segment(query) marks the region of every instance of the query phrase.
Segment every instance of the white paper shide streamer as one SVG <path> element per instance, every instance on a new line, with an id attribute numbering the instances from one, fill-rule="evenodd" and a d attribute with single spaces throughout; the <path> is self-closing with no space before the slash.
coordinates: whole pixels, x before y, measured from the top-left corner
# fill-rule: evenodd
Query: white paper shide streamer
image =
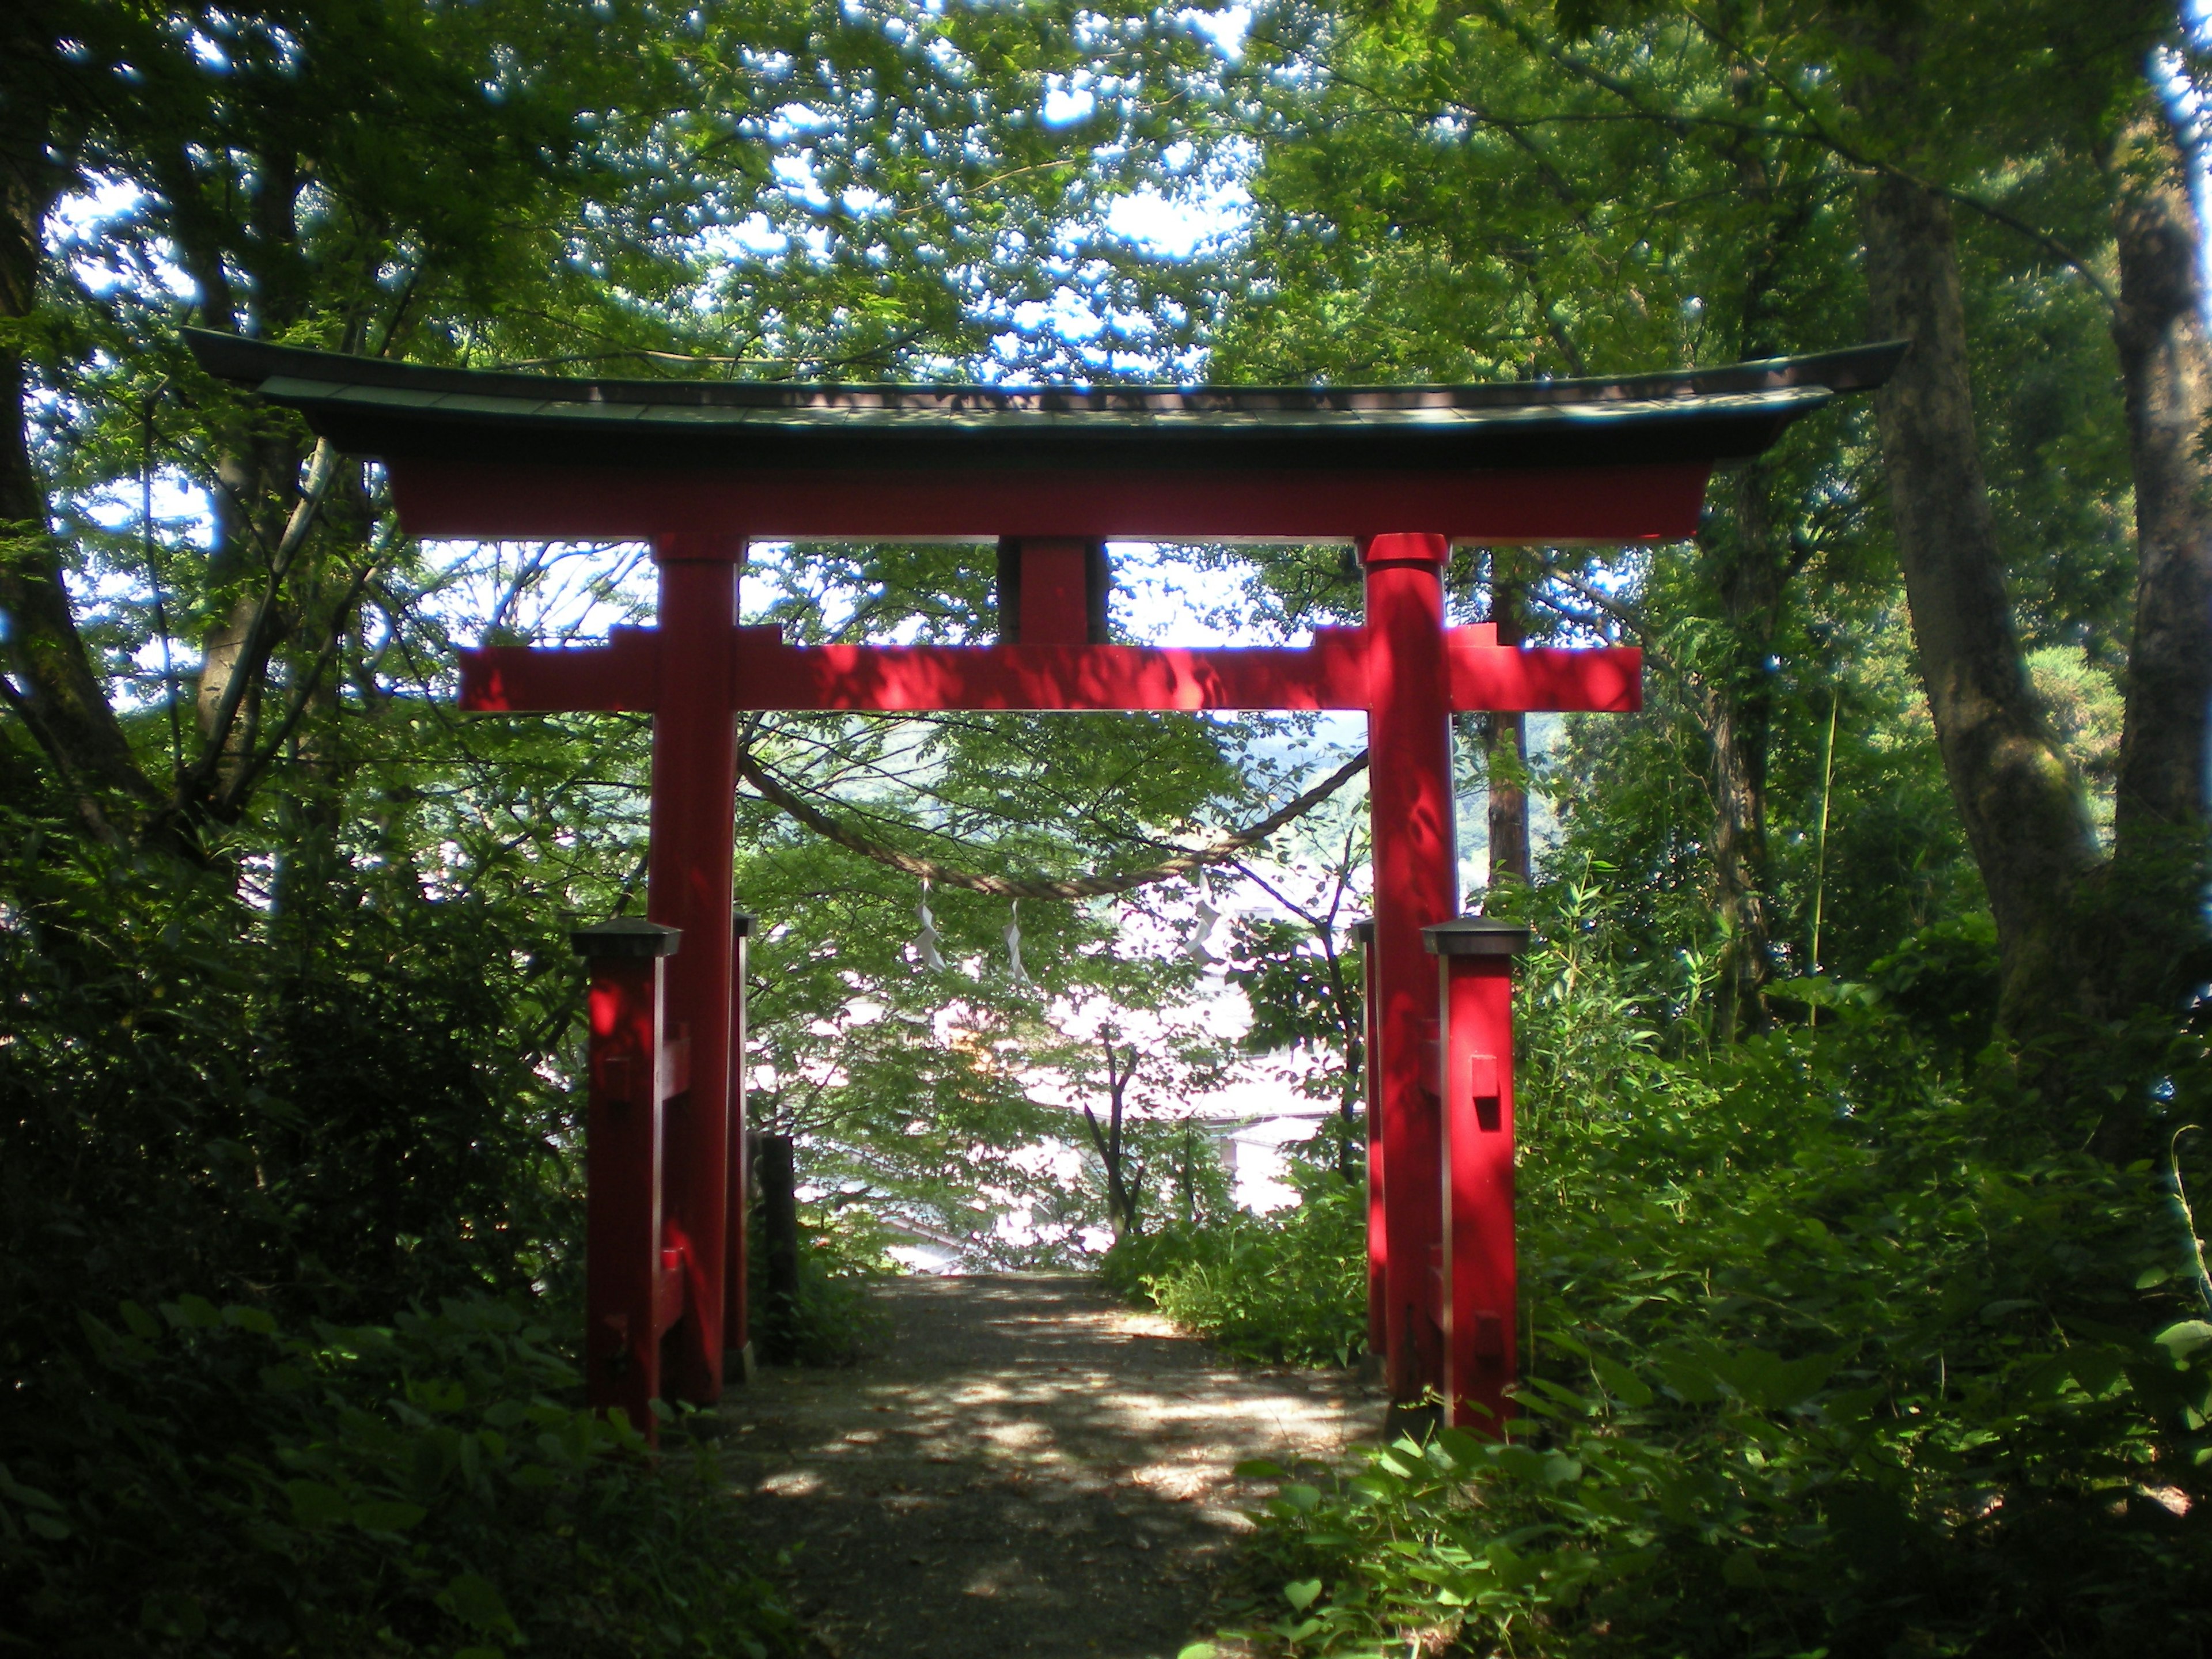
<path id="1" fill-rule="evenodd" d="M 1021 951 L 1022 937 L 1018 923 L 1018 899 L 1012 901 L 1012 915 L 1002 935 L 1006 945 L 1011 981 L 1017 988 L 1032 988 L 1032 982 L 1026 973 Z"/>
<path id="2" fill-rule="evenodd" d="M 1223 959 L 1209 948 L 1207 941 L 1220 914 L 1211 905 L 1210 884 L 1201 882 L 1200 900 L 1194 913 L 1193 925 L 1181 948 L 1183 956 L 1203 969 Z"/>
<path id="3" fill-rule="evenodd" d="M 928 902 L 929 883 L 925 879 L 922 884 L 922 896 L 915 909 L 921 928 L 915 943 L 923 965 L 932 971 L 941 971 L 946 967 L 939 949 L 939 933 L 935 918 Z"/>

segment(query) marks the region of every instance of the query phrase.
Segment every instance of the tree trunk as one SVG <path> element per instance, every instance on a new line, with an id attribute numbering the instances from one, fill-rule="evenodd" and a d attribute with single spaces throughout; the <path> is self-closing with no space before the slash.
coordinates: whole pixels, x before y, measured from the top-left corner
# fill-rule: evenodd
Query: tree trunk
<path id="1" fill-rule="evenodd" d="M 1705 730 L 1711 750 L 1709 786 L 1714 816 L 1715 905 L 1725 937 L 1716 998 L 1715 1035 L 1724 1043 L 1769 1024 L 1764 992 L 1774 971 L 1766 838 L 1767 775 L 1773 716 L 1773 691 L 1769 665 L 1790 569 L 1775 545 L 1767 467 L 1753 462 L 1735 475 L 1734 512 L 1719 537 L 1707 540 L 1702 550 L 1710 563 L 1726 628 L 1726 655 L 1710 682 L 1702 686 Z"/>
<path id="2" fill-rule="evenodd" d="M 2207 970 L 2201 904 L 2206 876 L 2208 708 L 2212 708 L 2212 486 L 2204 448 L 2212 408 L 2212 347 L 2208 347 L 2200 269 L 2201 234 L 2181 155 L 2163 109 L 2147 94 L 2122 142 L 2116 231 L 2120 296 L 2112 326 L 2124 378 L 2136 514 L 2136 599 L 2115 808 L 2113 864 L 2094 918 L 2096 939 L 2106 947 L 2094 994 L 2108 1018 L 2148 1006 L 2170 1012 Z"/>
<path id="3" fill-rule="evenodd" d="M 1911 348 L 1876 402 L 1876 415 L 1918 662 L 1947 776 L 1989 896 L 1998 933 L 2002 963 L 2000 1024 L 2016 1038 L 2051 1036 L 2079 1009 L 2071 938 L 2075 896 L 2097 858 L 2083 792 L 2027 678 L 1978 447 L 1956 249 L 1948 202 L 1915 183 L 1887 177 L 1871 185 L 1867 214 L 1868 275 L 1873 337 L 1908 339 Z"/>
<path id="4" fill-rule="evenodd" d="M 51 531 L 46 492 L 32 459 L 26 433 L 27 374 L 16 325 L 35 310 L 43 248 L 43 222 L 65 178 L 50 155 L 46 115 L 36 95 L 45 42 L 29 42 L 27 31 L 12 31 L 0 47 L 9 64 L 0 71 L 0 620 L 4 620 L 9 702 L 74 796 L 80 816 L 94 834 L 112 842 L 121 838 L 112 819 L 118 801 L 134 808 L 154 804 L 160 793 L 139 767 L 75 623 L 65 585 L 60 548 Z"/>
<path id="5" fill-rule="evenodd" d="M 1107 1063 L 1109 1121 L 1103 1129 L 1087 1100 L 1080 1105 L 1104 1170 L 1110 1224 L 1116 1242 L 1138 1231 L 1139 1182 L 1128 1170 L 1124 1137 L 1126 1095 L 1133 1076 L 1137 1054 L 1133 1045 L 1125 1060 L 1116 1054 L 1110 1031 L 1102 1039 Z"/>
<path id="6" fill-rule="evenodd" d="M 1346 981 L 1342 957 L 1336 948 L 1332 918 L 1325 918 L 1316 930 L 1329 988 L 1331 1009 L 1337 1024 L 1345 1062 L 1340 1090 L 1338 1174 L 1349 1183 L 1364 1179 L 1364 1137 L 1359 1131 L 1359 1114 L 1366 1097 L 1364 993 L 1356 996 Z"/>

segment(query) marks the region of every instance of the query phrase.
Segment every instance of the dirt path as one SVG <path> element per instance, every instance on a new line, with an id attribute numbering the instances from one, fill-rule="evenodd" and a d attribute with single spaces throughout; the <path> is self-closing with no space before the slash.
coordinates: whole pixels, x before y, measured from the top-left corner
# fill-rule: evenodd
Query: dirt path
<path id="1" fill-rule="evenodd" d="M 1381 1400 L 1342 1374 L 1231 1369 L 1153 1315 L 1129 1311 L 1091 1280 L 1066 1275 L 896 1279 L 880 1291 L 894 1333 L 880 1358 L 849 1370 L 769 1370 L 730 1398 L 732 1466 L 752 1496 L 746 1507 L 765 1545 L 792 1549 L 791 1593 L 837 1659 L 1168 1659 L 1202 1630 L 1243 1520 L 1262 1490 L 1231 1478 L 1232 1465 L 1245 1458 L 1332 1460 L 1381 1426 Z"/>

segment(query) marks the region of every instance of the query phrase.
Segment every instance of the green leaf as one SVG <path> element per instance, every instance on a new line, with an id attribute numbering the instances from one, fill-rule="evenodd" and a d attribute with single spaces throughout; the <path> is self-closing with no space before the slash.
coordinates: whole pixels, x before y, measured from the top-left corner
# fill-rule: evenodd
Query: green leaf
<path id="1" fill-rule="evenodd" d="M 283 1486 L 291 1501 L 295 1520 L 308 1528 L 331 1525 L 349 1518 L 350 1510 L 341 1494 L 328 1484 L 309 1480 L 296 1480 L 285 1482 Z"/>
<path id="2" fill-rule="evenodd" d="M 364 1530 L 395 1533 L 410 1529 L 424 1519 L 428 1512 L 422 1506 L 397 1500 L 377 1500 L 355 1505 L 352 1513 L 354 1522 Z"/>
<path id="3" fill-rule="evenodd" d="M 58 1513 L 62 1512 L 63 1505 L 46 1492 L 16 1480 L 4 1463 L 0 1463 L 0 1495 L 26 1508 Z"/>
<path id="4" fill-rule="evenodd" d="M 464 1571 L 455 1577 L 438 1598 L 439 1605 L 457 1619 L 477 1630 L 520 1633 L 496 1587 L 481 1574 Z"/>
<path id="5" fill-rule="evenodd" d="M 1589 1362 L 1593 1372 L 1603 1388 L 1622 1403 L 1633 1410 L 1649 1407 L 1654 1397 L 1653 1390 L 1625 1365 L 1600 1355 L 1591 1354 Z"/>
<path id="6" fill-rule="evenodd" d="M 234 1328 L 272 1338 L 277 1334 L 277 1327 L 275 1320 L 266 1310 L 247 1305 L 233 1304 L 223 1307 L 221 1316 L 224 1322 Z"/>
<path id="7" fill-rule="evenodd" d="M 174 1304 L 163 1305 L 163 1312 L 171 1316 L 173 1323 L 200 1328 L 214 1328 L 223 1323 L 222 1311 L 211 1302 L 201 1296 L 188 1293 L 179 1297 Z"/>
<path id="8" fill-rule="evenodd" d="M 1323 1588 L 1322 1580 L 1317 1579 L 1295 1581 L 1284 1586 L 1283 1595 L 1297 1613 L 1304 1613 L 1319 1596 Z"/>
<path id="9" fill-rule="evenodd" d="M 2178 1322 L 2158 1333 L 2152 1340 L 2176 1359 L 2185 1359 L 2212 1341 L 2212 1323 L 2203 1320 L 2189 1320 Z"/>
<path id="10" fill-rule="evenodd" d="M 1455 1472 L 1465 1474 L 1479 1467 L 1486 1455 L 1486 1443 L 1463 1430 L 1455 1427 L 1447 1426 L 1437 1429 L 1431 1443 L 1445 1453 L 1455 1467 Z"/>
<path id="11" fill-rule="evenodd" d="M 134 1334 L 143 1340 L 152 1342 L 162 1334 L 161 1325 L 136 1301 L 126 1300 L 119 1304 L 118 1311 L 125 1323 Z"/>
<path id="12" fill-rule="evenodd" d="M 2066 1354 L 2068 1368 L 2075 1382 L 2092 1397 L 2102 1396 L 2121 1376 L 2127 1368 L 2127 1354 L 2114 1347 L 2081 1345 Z"/>
<path id="13" fill-rule="evenodd" d="M 1237 1478 L 1259 1480 L 1282 1480 L 1286 1472 L 1274 1462 L 1263 1459 L 1241 1461 L 1234 1466 L 1233 1474 Z"/>
<path id="14" fill-rule="evenodd" d="M 1201 1641 L 1188 1644 L 1178 1650 L 1176 1659 L 1217 1659 L 1217 1650 L 1212 1643 Z"/>

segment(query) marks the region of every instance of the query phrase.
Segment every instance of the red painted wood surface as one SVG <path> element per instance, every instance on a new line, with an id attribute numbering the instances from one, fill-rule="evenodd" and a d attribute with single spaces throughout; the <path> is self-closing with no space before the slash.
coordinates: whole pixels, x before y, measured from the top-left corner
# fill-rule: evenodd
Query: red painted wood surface
<path id="1" fill-rule="evenodd" d="M 647 912 L 653 921 L 682 929 L 684 946 L 669 963 L 665 1017 L 689 1034 L 690 1052 L 689 1087 L 668 1105 L 665 1175 L 666 1248 L 680 1249 L 692 1316 L 672 1330 L 663 1358 L 672 1396 L 705 1405 L 718 1399 L 722 1387 L 729 1198 L 734 765 L 734 726 L 732 709 L 714 689 L 730 684 L 736 645 L 737 570 L 726 538 L 672 538 L 656 548 L 660 580 Z"/>
<path id="2" fill-rule="evenodd" d="M 1382 1266 L 1387 1256 L 1387 1190 L 1376 1079 L 1381 1046 L 1376 1024 L 1373 924 L 1371 920 L 1358 924 L 1361 955 L 1363 1066 L 1361 1078 L 1366 1135 L 1367 1217 L 1366 1220 L 1368 1350 L 1373 1356 L 1386 1357 L 1389 1350 L 1387 1284 Z"/>
<path id="3" fill-rule="evenodd" d="M 1436 1103 L 1427 1061 L 1436 1039 L 1434 972 L 1419 930 L 1457 915 L 1457 875 L 1441 571 L 1449 547 L 1444 536 L 1379 535 L 1364 544 L 1368 645 L 1370 788 L 1375 883 L 1371 995 L 1379 1041 L 1375 1082 L 1388 1182 L 1383 1261 L 1390 1389 L 1395 1399 L 1410 1401 L 1441 1382 L 1440 1158 Z"/>
<path id="4" fill-rule="evenodd" d="M 1517 1373 L 1517 1275 L 1514 1218 L 1515 1142 L 1511 1020 L 1512 958 L 1503 956 L 1440 957 L 1432 970 L 1438 973 L 1444 1030 L 1443 1137 L 1444 1165 L 1444 1357 L 1443 1386 L 1448 1423 L 1501 1433 L 1510 1409 L 1504 1390 Z"/>
<path id="5" fill-rule="evenodd" d="M 727 1110 L 726 1185 L 724 1206 L 726 1243 L 723 1289 L 724 1381 L 734 1365 L 742 1373 L 750 1362 L 749 1239 L 746 1223 L 750 1146 L 747 1091 L 749 1041 L 746 988 L 748 983 L 750 915 L 734 916 L 730 1003 L 730 1063 Z"/>
<path id="6" fill-rule="evenodd" d="M 662 1079 L 664 961 L 657 956 L 590 958 L 588 1078 L 586 1135 L 586 1265 L 587 1322 L 584 1346 L 587 1400 L 595 1410 L 621 1407 L 633 1425 L 652 1435 L 655 1421 L 647 1403 L 661 1395 L 660 1346 L 657 1319 L 662 1229 Z"/>
<path id="7" fill-rule="evenodd" d="M 1086 583 L 1089 544 L 1081 539 L 1030 538 L 1019 543 L 1021 570 L 1019 638 L 1024 647 L 1085 645 L 1088 637 L 1088 609 Z"/>
<path id="8" fill-rule="evenodd" d="M 1400 1401 L 1443 1390 L 1462 1417 L 1480 1417 L 1464 1401 L 1501 1399 L 1513 1352 L 1511 1218 L 1482 1140 L 1449 1134 L 1437 1091 L 1442 1065 L 1436 985 L 1419 931 L 1458 908 L 1449 717 L 1455 709 L 1632 711 L 1641 705 L 1641 654 L 1632 649 L 1498 648 L 1490 627 L 1444 628 L 1441 577 L 1449 537 L 1407 533 L 1365 539 L 1367 620 L 1362 627 L 1319 629 L 1304 648 L 1188 649 L 1087 645 L 1084 543 L 1066 537 L 1024 542 L 1020 626 L 1030 644 L 964 647 L 788 646 L 775 629 L 737 625 L 736 586 L 743 538 L 667 536 L 656 545 L 662 597 L 658 627 L 617 629 L 607 647 L 551 650 L 500 647 L 462 653 L 462 705 L 475 711 L 625 709 L 655 715 L 649 913 L 697 943 L 670 964 L 665 1015 L 690 1034 L 691 1086 L 667 1109 L 660 1243 L 684 1282 L 683 1308 L 657 1360 L 672 1396 L 708 1404 L 720 1395 L 726 1358 L 745 1343 L 741 988 L 731 942 L 734 716 L 743 711 L 1361 709 L 1368 714 L 1376 890 L 1374 933 L 1368 947 L 1370 1334 Z"/>
<path id="9" fill-rule="evenodd" d="M 719 537 L 742 524 L 755 539 L 956 538 L 988 543 L 1001 538 L 1352 540 L 1380 523 L 1422 523 L 1458 540 L 1620 543 L 1686 538 L 1695 532 L 1711 463 L 1455 472 L 1443 470 L 1222 472 L 1200 467 L 995 472 L 967 471 L 775 471 L 532 466 L 483 463 L 459 444 L 449 457 L 391 456 L 386 464 L 397 507 L 414 536 L 655 541 L 670 535 Z"/>
<path id="10" fill-rule="evenodd" d="M 1192 649 L 1077 645 L 954 647 L 787 646 L 775 628 L 732 628 L 728 707 L 734 710 L 919 712 L 951 708 L 1047 712 L 1059 710 L 1365 710 L 1370 704 L 1370 668 L 1376 641 L 1372 629 L 1317 629 L 1310 647 Z M 651 711 L 658 702 L 659 630 L 621 628 L 606 647 L 486 647 L 461 652 L 461 706 L 474 712 Z M 1468 710 L 1631 712 L 1641 707 L 1641 653 L 1634 648 L 1496 647 L 1487 624 L 1447 630 L 1443 648 L 1449 708 Z M 681 692 L 686 703 L 708 698 L 708 685 L 691 682 Z"/>

